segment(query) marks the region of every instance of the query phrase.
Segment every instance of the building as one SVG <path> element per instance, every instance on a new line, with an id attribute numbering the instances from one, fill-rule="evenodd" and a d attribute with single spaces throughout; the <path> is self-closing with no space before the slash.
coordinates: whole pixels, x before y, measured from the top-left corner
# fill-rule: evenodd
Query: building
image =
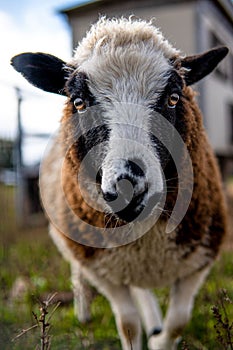
<path id="1" fill-rule="evenodd" d="M 69 22 L 72 30 L 73 46 L 75 48 L 86 32 L 92 23 L 96 21 L 100 15 L 105 15 L 108 17 L 115 17 L 133 15 L 145 19 L 155 18 L 155 23 L 174 46 L 182 50 L 183 53 L 189 55 L 204 51 L 219 45 L 226 45 L 230 48 L 230 53 L 218 67 L 215 72 L 198 84 L 197 88 L 200 92 L 199 103 L 204 115 L 204 121 L 210 140 L 221 163 L 222 169 L 224 173 L 227 171 L 226 167 L 233 158 L 233 3 L 229 0 L 131 0 L 94 0 L 74 7 L 62 10 L 61 13 L 67 16 Z"/>

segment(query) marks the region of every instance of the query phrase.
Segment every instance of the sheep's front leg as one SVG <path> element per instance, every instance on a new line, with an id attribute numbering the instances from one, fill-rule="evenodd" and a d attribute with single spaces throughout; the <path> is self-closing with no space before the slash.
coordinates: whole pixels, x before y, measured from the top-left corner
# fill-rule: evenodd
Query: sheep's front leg
<path id="1" fill-rule="evenodd" d="M 166 316 L 162 332 L 158 335 L 152 336 L 149 340 L 148 346 L 150 350 L 175 350 L 180 336 L 183 329 L 189 320 L 190 318 L 193 305 L 194 298 L 206 276 L 209 270 L 209 267 L 197 272 L 190 276 L 182 280 L 178 280 L 172 288 L 171 290 L 170 301 L 169 307 Z"/>
<path id="2" fill-rule="evenodd" d="M 146 333 L 148 337 L 152 335 L 153 334 L 160 333 L 162 329 L 162 314 L 160 308 L 160 307 L 154 294 L 149 290 L 136 287 L 131 287 L 130 289 L 132 296 L 135 301 L 137 307 Z"/>
<path id="3" fill-rule="evenodd" d="M 120 337 L 122 345 L 122 350 L 141 350 L 141 328 L 140 319 L 138 313 L 131 296 L 129 288 L 125 286 L 118 286 L 110 284 L 105 284 L 101 286 L 101 292 L 106 296 L 110 303 L 115 316 L 116 323 Z"/>

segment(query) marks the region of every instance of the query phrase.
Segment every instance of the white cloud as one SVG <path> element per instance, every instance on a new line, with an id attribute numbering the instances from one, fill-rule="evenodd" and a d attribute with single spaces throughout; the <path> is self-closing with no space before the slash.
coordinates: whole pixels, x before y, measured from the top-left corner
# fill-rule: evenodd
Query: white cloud
<path id="1" fill-rule="evenodd" d="M 51 132 L 57 129 L 61 114 L 64 98 L 56 95 L 45 93 L 33 87 L 18 73 L 10 66 L 10 61 L 11 57 L 19 53 L 27 51 L 42 51 L 51 53 L 65 59 L 70 58 L 71 50 L 70 35 L 60 20 L 49 11 L 44 5 L 29 7 L 23 12 L 23 16 L 20 21 L 14 22 L 13 17 L 6 12 L 0 11 L 0 45 L 1 49 L 0 60 L 0 91 L 1 101 L 0 124 L 0 137 L 11 137 L 15 136 L 17 115 L 17 101 L 14 87 L 17 86 L 21 88 L 23 92 L 22 115 L 23 126 L 26 132 Z M 27 147 L 25 151 L 27 154 Z"/>

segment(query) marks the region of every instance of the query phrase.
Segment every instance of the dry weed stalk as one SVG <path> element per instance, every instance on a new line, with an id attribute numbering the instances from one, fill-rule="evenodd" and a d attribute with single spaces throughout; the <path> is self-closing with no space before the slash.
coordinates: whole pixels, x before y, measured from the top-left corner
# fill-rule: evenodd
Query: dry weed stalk
<path id="1" fill-rule="evenodd" d="M 57 302 L 55 306 L 54 306 L 52 310 L 49 310 L 50 306 L 54 304 L 54 298 L 56 297 L 57 293 L 55 293 L 51 295 L 44 301 L 42 301 L 38 300 L 40 306 L 39 308 L 39 312 L 38 316 L 35 312 L 32 312 L 33 315 L 36 322 L 37 323 L 27 329 L 23 329 L 17 336 L 12 339 L 13 342 L 33 329 L 39 327 L 40 329 L 40 345 L 41 346 L 37 345 L 36 350 L 50 350 L 51 348 L 51 337 L 50 333 L 51 327 L 50 321 L 54 313 L 59 306 L 61 302 Z"/>

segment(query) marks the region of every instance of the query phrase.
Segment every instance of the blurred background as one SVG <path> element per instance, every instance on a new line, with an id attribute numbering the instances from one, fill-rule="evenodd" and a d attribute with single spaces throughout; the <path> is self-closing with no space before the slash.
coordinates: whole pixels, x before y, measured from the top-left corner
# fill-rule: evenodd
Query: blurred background
<path id="1" fill-rule="evenodd" d="M 39 164 L 50 136 L 58 128 L 65 97 L 45 93 L 27 83 L 10 65 L 11 57 L 21 52 L 34 51 L 46 52 L 57 56 L 64 60 L 70 60 L 73 51 L 92 23 L 98 19 L 100 14 L 108 16 L 134 15 L 139 18 L 148 19 L 155 18 L 154 22 L 162 31 L 165 37 L 185 55 L 198 53 L 219 45 L 227 45 L 231 51 L 214 72 L 195 87 L 198 92 L 198 101 L 204 116 L 204 123 L 211 143 L 218 158 L 229 207 L 230 234 L 225 247 L 225 254 L 217 268 L 223 289 L 233 285 L 227 277 L 233 273 L 229 266 L 232 261 L 233 193 L 233 0 L 99 0 L 95 1 L 55 0 L 22 0 L 18 2 L 11 0 L 0 0 L 0 90 L 1 102 L 0 125 L 0 261 L 2 268 L 0 279 L 1 286 L 0 299 L 0 315 L 0 344 L 3 349 L 27 349 L 26 341 L 12 345 L 10 338 L 21 328 L 32 321 L 29 310 L 35 305 L 27 300 L 32 294 L 39 295 L 53 291 L 68 292 L 67 303 L 71 301 L 68 266 L 60 258 L 47 237 L 46 223 L 40 203 L 38 186 Z M 113 319 L 105 301 L 101 298 L 101 303 L 96 302 L 93 311 L 98 321 L 98 327 L 93 326 L 92 333 L 88 333 L 83 346 L 82 342 L 84 330 L 79 328 L 80 348 L 90 348 L 94 338 L 109 337 L 114 344 L 108 349 L 118 348 Z M 203 340 L 207 335 L 198 323 L 191 341 L 193 348 L 214 349 L 214 338 Z M 64 312 L 64 320 L 68 318 L 69 327 L 77 326 L 70 311 L 68 316 Z M 212 328 L 214 322 L 209 313 L 203 310 L 203 315 L 196 318 L 208 319 Z M 13 299 L 17 301 L 17 308 L 8 308 Z M 80 349 L 73 344 L 70 338 L 70 349 Z M 54 348 L 62 349 L 61 339 Z M 110 323 L 110 329 L 107 335 L 105 325 Z M 209 293 L 207 284 L 207 292 L 202 296 L 204 301 Z M 161 293 L 162 303 L 166 304 L 166 298 Z M 108 315 L 103 320 L 101 315 L 102 311 Z M 211 347 L 204 344 L 213 341 Z M 22 317 L 15 311 L 18 307 Z M 30 345 L 32 341 L 29 335 L 28 341 Z M 213 299 L 216 294 L 213 287 Z M 19 303 L 24 300 L 23 306 Z"/>

